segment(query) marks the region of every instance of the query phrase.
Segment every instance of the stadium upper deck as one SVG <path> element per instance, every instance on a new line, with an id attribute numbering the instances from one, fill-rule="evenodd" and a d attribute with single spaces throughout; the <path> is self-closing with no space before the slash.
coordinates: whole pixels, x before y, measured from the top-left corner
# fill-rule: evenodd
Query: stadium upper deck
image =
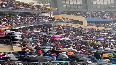
<path id="1" fill-rule="evenodd" d="M 46 9 L 44 8 L 43 10 L 42 6 L 38 6 L 31 4 L 18 1 L 12 0 L 0 0 L 0 11 L 2 12 L 6 12 L 4 11 L 9 12 L 49 12 L 50 10 L 51 9 L 47 9 L 46 7 Z"/>
<path id="2" fill-rule="evenodd" d="M 54 0 L 51 2 L 55 1 L 53 2 L 57 2 L 57 6 L 56 4 L 52 4 L 52 6 L 58 8 L 59 13 L 60 12 L 65 11 L 116 11 L 116 0 Z"/>

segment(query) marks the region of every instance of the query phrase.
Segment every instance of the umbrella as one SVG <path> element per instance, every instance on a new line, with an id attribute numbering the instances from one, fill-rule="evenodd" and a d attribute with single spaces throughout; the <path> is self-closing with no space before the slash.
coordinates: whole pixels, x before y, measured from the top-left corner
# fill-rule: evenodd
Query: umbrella
<path id="1" fill-rule="evenodd" d="M 104 51 L 101 53 L 112 53 L 112 51 Z"/>
<path id="2" fill-rule="evenodd" d="M 33 30 L 35 31 L 33 32 L 41 32 L 39 31 Z"/>
<path id="3" fill-rule="evenodd" d="M 35 26 L 33 25 L 28 25 L 31 26 Z"/>
<path id="4" fill-rule="evenodd" d="M 60 40 L 72 40 L 68 38 L 67 38 L 63 38 Z"/>
<path id="5" fill-rule="evenodd" d="M 37 39 L 32 39 L 35 40 L 39 40 Z"/>
<path id="6" fill-rule="evenodd" d="M 35 34 L 42 35 L 46 35 L 48 34 L 41 32 L 42 33 L 37 33 Z"/>
<path id="7" fill-rule="evenodd" d="M 55 31 L 51 31 L 48 33 L 58 33 Z"/>
<path id="8" fill-rule="evenodd" d="M 110 41 L 114 42 L 112 41 L 116 41 L 113 39 L 111 40 Z"/>
<path id="9" fill-rule="evenodd" d="M 24 28 L 26 26 L 21 26 L 21 28 Z"/>
<path id="10" fill-rule="evenodd" d="M 25 32 L 31 32 L 29 31 L 22 31 Z"/>
<path id="11" fill-rule="evenodd" d="M 53 35 L 53 37 L 63 37 L 60 35 Z"/>
<path id="12" fill-rule="evenodd" d="M 49 39 L 61 40 L 63 38 L 55 38 L 53 37 Z"/>
<path id="13" fill-rule="evenodd" d="M 105 34 L 105 35 L 109 33 L 99 33 L 101 34 Z"/>
<path id="14" fill-rule="evenodd" d="M 99 39 L 95 39 L 98 40 L 104 40 L 104 38 L 97 38 Z"/>
<path id="15" fill-rule="evenodd" d="M 15 27 L 17 28 L 13 28 L 15 29 L 19 29 L 21 27 Z"/>
<path id="16" fill-rule="evenodd" d="M 42 46 L 39 48 L 54 48 L 51 46 Z"/>
<path id="17" fill-rule="evenodd" d="M 62 48 L 61 51 L 76 51 L 76 49 L 64 48 Z"/>
<path id="18" fill-rule="evenodd" d="M 81 60 L 84 61 L 90 60 L 87 55 L 79 54 L 74 54 L 69 58 L 74 59 L 78 59 L 80 62 Z"/>
<path id="19" fill-rule="evenodd" d="M 35 57 L 25 57 L 24 59 L 31 61 L 40 61 L 38 62 L 50 61 L 52 60 L 52 58 L 47 56 L 39 56 Z"/>
<path id="20" fill-rule="evenodd" d="M 78 58 L 87 57 L 86 55 L 80 54 L 73 54 L 72 57 Z"/>
<path id="21" fill-rule="evenodd" d="M 9 26 L 2 26 L 4 27 L 0 27 L 1 30 L 9 29 L 11 27 Z"/>
<path id="22" fill-rule="evenodd" d="M 90 42 L 92 40 L 81 40 L 84 42 Z"/>
<path id="23" fill-rule="evenodd" d="M 83 57 L 78 59 L 81 60 L 85 61 L 90 60 L 90 59 L 86 57 Z"/>

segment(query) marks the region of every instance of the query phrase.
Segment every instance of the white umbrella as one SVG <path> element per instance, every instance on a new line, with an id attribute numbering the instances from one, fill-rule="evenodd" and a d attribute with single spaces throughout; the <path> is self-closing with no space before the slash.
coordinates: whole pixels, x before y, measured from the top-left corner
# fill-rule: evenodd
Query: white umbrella
<path id="1" fill-rule="evenodd" d="M 67 38 L 63 38 L 60 40 L 72 40 L 68 38 Z"/>
<path id="2" fill-rule="evenodd" d="M 114 42 L 112 41 L 116 41 L 113 39 L 111 40 L 110 41 Z"/>

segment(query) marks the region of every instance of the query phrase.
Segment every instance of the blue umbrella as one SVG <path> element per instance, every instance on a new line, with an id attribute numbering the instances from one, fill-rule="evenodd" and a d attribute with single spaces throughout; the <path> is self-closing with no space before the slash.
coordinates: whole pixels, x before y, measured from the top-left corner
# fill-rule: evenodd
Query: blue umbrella
<path id="1" fill-rule="evenodd" d="M 39 40 L 37 39 L 32 39 L 35 40 Z"/>
<path id="2" fill-rule="evenodd" d="M 98 40 L 104 40 L 104 38 L 97 38 L 99 39 L 95 39 Z"/>
<path id="3" fill-rule="evenodd" d="M 29 31 L 22 31 L 25 32 L 31 32 Z"/>
<path id="4" fill-rule="evenodd" d="M 36 33 L 39 35 L 46 35 L 46 33 Z"/>

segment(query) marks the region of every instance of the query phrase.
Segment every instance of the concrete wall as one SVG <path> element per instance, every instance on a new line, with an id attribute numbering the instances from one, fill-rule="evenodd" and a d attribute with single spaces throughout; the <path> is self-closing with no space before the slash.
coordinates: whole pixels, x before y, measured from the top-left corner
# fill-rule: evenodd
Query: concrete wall
<path id="1" fill-rule="evenodd" d="M 0 46 L 0 52 L 12 52 L 21 51 L 21 48 L 16 46 Z"/>

